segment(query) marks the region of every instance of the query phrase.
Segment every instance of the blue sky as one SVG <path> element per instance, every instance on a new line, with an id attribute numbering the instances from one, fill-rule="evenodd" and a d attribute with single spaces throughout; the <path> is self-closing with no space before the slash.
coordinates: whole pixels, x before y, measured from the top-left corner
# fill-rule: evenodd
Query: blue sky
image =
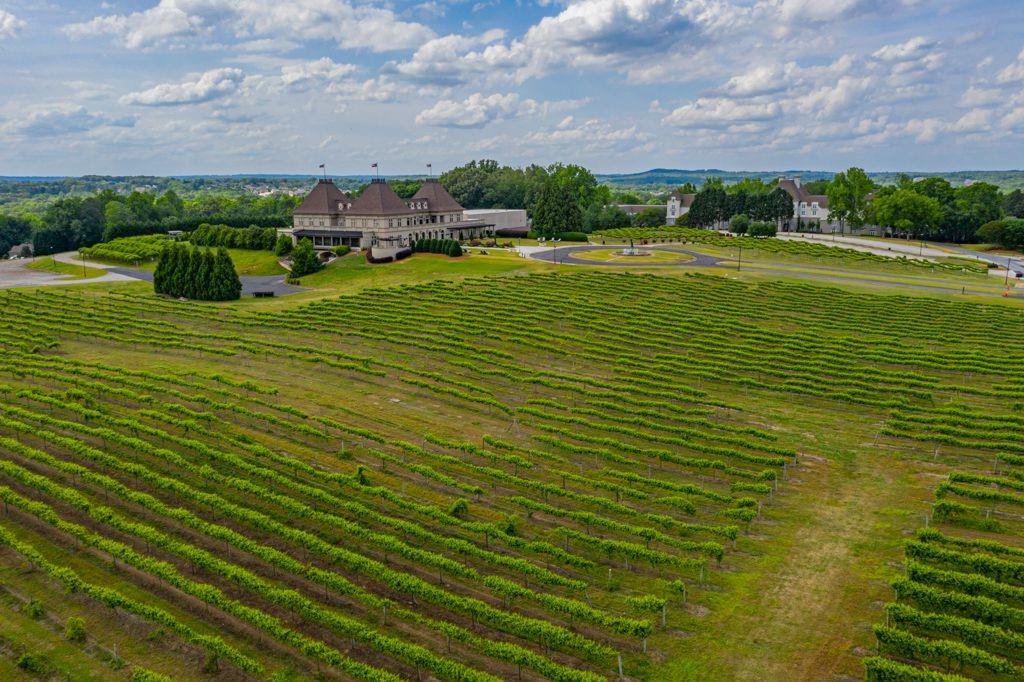
<path id="1" fill-rule="evenodd" d="M 109 0 L 100 2 L 0 1 L 0 174 L 159 174 L 315 171 L 321 161 L 335 174 L 364 173 L 375 160 L 385 174 L 422 172 L 430 162 L 436 171 L 480 157 L 513 164 L 578 162 L 600 172 L 633 171 L 656 167 L 743 169 L 837 169 L 856 164 L 872 170 L 1004 169 L 1024 166 L 1024 16 L 1020 0 L 455 0 L 384 2 L 359 0 Z"/>

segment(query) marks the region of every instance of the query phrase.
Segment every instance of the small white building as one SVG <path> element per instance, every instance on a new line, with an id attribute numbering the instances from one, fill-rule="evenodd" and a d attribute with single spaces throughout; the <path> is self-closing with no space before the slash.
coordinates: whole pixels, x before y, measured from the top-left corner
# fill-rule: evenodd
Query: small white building
<path id="1" fill-rule="evenodd" d="M 694 194 L 683 194 L 677 191 L 674 191 L 669 195 L 666 212 L 666 225 L 675 225 L 678 218 L 688 213 L 696 195 Z"/>
<path id="2" fill-rule="evenodd" d="M 827 195 L 812 195 L 802 186 L 800 175 L 789 178 L 783 176 L 778 179 L 778 186 L 786 191 L 793 200 L 794 207 L 793 218 L 787 221 L 783 221 L 782 231 L 797 231 L 831 233 L 838 229 L 838 224 L 834 225 L 829 217 L 829 201 Z"/>
<path id="3" fill-rule="evenodd" d="M 31 256 L 33 253 L 33 246 L 31 242 L 26 242 L 24 243 L 15 245 L 10 248 L 7 257 L 10 258 L 16 258 L 25 255 Z"/>
<path id="4" fill-rule="evenodd" d="M 465 220 L 480 220 L 493 226 L 495 231 L 508 229 L 512 230 L 530 227 L 526 209 L 467 209 L 463 212 Z"/>

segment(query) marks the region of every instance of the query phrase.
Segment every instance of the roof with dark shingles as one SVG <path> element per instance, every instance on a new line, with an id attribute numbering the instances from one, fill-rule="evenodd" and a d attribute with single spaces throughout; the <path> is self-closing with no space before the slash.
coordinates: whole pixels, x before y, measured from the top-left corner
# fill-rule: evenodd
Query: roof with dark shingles
<path id="1" fill-rule="evenodd" d="M 407 214 L 413 211 L 406 202 L 397 195 L 385 181 L 374 179 L 353 202 L 347 213 L 351 215 L 378 215 Z"/>
<path id="2" fill-rule="evenodd" d="M 352 200 L 330 180 L 319 180 L 316 185 L 293 213 L 303 215 L 338 215 L 342 210 L 338 203 L 344 205 Z"/>
<path id="3" fill-rule="evenodd" d="M 828 199 L 827 195 L 815 195 L 809 194 L 803 186 L 798 185 L 794 179 L 782 177 L 778 181 L 778 186 L 785 190 L 796 202 L 805 202 L 808 206 L 816 202 L 822 208 L 828 208 Z"/>
<path id="4" fill-rule="evenodd" d="M 428 203 L 428 208 L 432 211 L 462 211 L 463 207 L 450 195 L 437 179 L 430 178 L 424 181 L 419 189 L 411 200 L 427 199 Z"/>
<path id="5" fill-rule="evenodd" d="M 681 206 L 688 208 L 691 207 L 693 202 L 696 195 L 691 193 L 684 194 L 677 191 L 673 191 L 669 196 L 670 198 L 673 197 L 677 198 L 680 202 Z"/>

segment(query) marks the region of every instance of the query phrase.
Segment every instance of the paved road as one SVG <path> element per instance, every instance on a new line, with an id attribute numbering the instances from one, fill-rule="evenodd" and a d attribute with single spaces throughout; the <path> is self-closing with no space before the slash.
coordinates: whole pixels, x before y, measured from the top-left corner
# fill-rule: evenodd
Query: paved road
<path id="1" fill-rule="evenodd" d="M 840 273 L 813 273 L 774 269 L 758 266 L 752 270 L 758 274 L 779 277 L 807 279 L 827 283 L 860 286 L 877 286 L 886 288 L 908 290 L 949 295 L 960 295 L 963 290 L 960 286 L 947 287 L 848 277 Z M 610 266 L 650 266 L 650 263 L 631 263 L 627 261 L 603 262 L 571 257 L 573 252 L 614 248 L 607 245 L 557 247 L 555 251 L 555 262 L 573 265 Z M 693 257 L 693 260 L 681 260 L 677 265 L 715 266 L 730 266 L 736 262 L 727 258 L 718 258 L 686 250 L 670 244 L 640 247 L 678 252 Z M 537 260 L 551 262 L 553 250 L 549 247 L 517 247 L 524 256 Z M 998 298 L 1003 296 L 1000 292 L 975 290 L 964 292 L 968 295 Z M 1024 291 L 1011 293 L 1009 298 L 1020 299 L 1024 298 Z M 663 262 L 655 265 L 669 266 L 677 264 L 671 262 Z"/>
<path id="2" fill-rule="evenodd" d="M 686 250 L 672 245 L 656 246 L 645 246 L 639 248 L 656 248 L 660 251 L 667 251 L 680 254 L 680 260 L 676 261 L 645 262 L 631 261 L 626 257 L 615 262 L 591 260 L 576 257 L 572 254 L 588 251 L 614 249 L 616 246 L 596 245 L 557 247 L 554 251 L 549 247 L 520 247 L 521 252 L 536 260 L 574 265 L 606 265 L 639 267 L 683 265 L 705 267 L 718 265 L 724 259 Z"/>
<path id="3" fill-rule="evenodd" d="M 70 278 L 63 274 L 29 269 L 30 260 L 0 260 L 0 288 L 47 286 L 58 286 L 110 282 L 153 281 L 153 272 L 134 268 L 106 265 L 89 261 L 85 263 L 88 267 L 104 269 L 107 273 L 97 277 L 85 279 Z M 301 287 L 290 285 L 284 281 L 284 274 L 270 276 L 241 276 L 242 296 L 248 296 L 257 291 L 270 291 L 276 296 L 282 296 L 302 291 Z M 54 255 L 57 261 L 74 265 L 84 264 L 73 251 Z"/>
<path id="4" fill-rule="evenodd" d="M 132 281 L 132 277 L 110 272 L 100 276 L 91 278 L 76 278 L 50 271 L 29 269 L 27 266 L 33 261 L 21 259 L 17 260 L 0 260 L 0 288 L 47 286 L 61 286 L 79 284 L 90 284 L 106 282 Z"/>
<path id="5" fill-rule="evenodd" d="M 282 296 L 302 291 L 301 287 L 291 285 L 284 282 L 284 275 L 273 275 L 269 276 L 241 276 L 242 290 L 242 296 L 251 296 L 255 291 L 271 292 L 276 296 Z M 137 270 L 132 268 L 110 267 L 107 271 L 139 280 L 153 282 L 153 272 L 144 270 Z"/>
<path id="6" fill-rule="evenodd" d="M 846 248 L 888 257 L 902 256 L 907 258 L 925 260 L 949 257 L 948 251 L 930 246 L 925 242 L 894 239 L 888 239 L 884 241 L 839 235 L 802 233 L 781 232 L 776 237 L 784 240 L 805 241 L 826 246 Z"/>
<path id="7" fill-rule="evenodd" d="M 973 257 L 993 263 L 1003 268 L 1007 266 L 1008 260 L 1008 256 L 995 255 L 988 253 L 965 248 L 961 246 L 953 244 L 943 244 L 944 247 L 950 249 L 967 256 Z M 1024 259 L 1011 257 L 1009 260 L 1009 265 L 1012 272 L 1024 274 Z"/>

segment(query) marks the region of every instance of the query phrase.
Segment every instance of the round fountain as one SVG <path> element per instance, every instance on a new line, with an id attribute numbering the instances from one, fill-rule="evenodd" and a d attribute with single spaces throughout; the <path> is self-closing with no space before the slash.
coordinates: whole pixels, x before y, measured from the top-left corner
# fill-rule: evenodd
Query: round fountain
<path id="1" fill-rule="evenodd" d="M 634 244 L 631 238 L 629 247 L 623 248 L 620 253 L 620 255 L 627 256 L 641 256 L 650 255 L 651 252 L 647 251 L 643 251 L 637 248 Z"/>

